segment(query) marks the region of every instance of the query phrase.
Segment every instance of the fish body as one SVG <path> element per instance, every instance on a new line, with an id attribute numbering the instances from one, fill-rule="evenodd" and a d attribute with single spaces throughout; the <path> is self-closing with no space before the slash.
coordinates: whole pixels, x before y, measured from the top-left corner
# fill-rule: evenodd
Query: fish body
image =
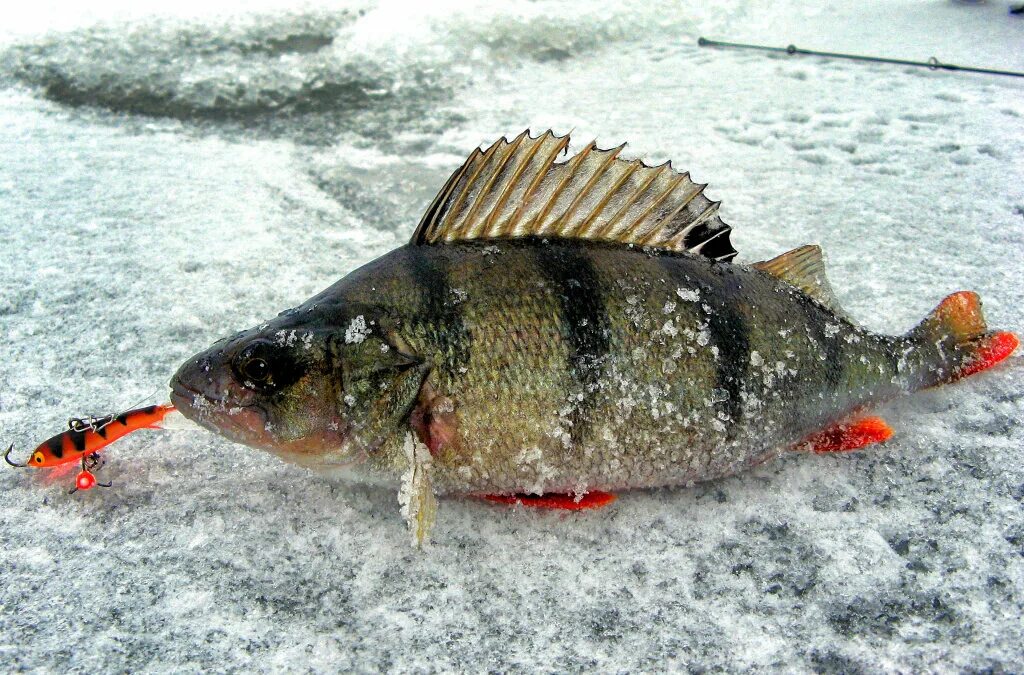
<path id="1" fill-rule="evenodd" d="M 431 365 L 423 383 L 439 401 L 423 405 L 450 409 L 430 417 L 451 437 L 433 449 L 435 480 L 440 490 L 471 493 L 566 492 L 685 484 L 721 476 L 768 459 L 860 407 L 910 388 L 914 382 L 899 374 L 907 340 L 866 332 L 777 277 L 748 266 L 712 262 L 698 256 L 580 241 L 542 241 L 527 239 L 497 243 L 475 242 L 401 248 L 360 269 L 296 310 L 303 323 L 343 334 L 350 325 L 392 325 L 408 349 Z M 398 427 L 367 468 L 401 472 L 403 429 Z"/>
<path id="2" fill-rule="evenodd" d="M 364 479 L 400 482 L 405 514 L 419 539 L 429 527 L 435 492 L 494 495 L 570 493 L 688 484 L 727 475 L 823 440 L 841 450 L 888 435 L 881 420 L 861 427 L 857 444 L 843 431 L 873 403 L 971 374 L 1002 360 L 1018 346 L 1015 335 L 987 331 L 976 294 L 953 293 L 913 330 L 899 337 L 874 334 L 850 321 L 832 295 L 818 246 L 805 246 L 752 266 L 738 264 L 718 209 L 686 175 L 617 158 L 621 148 L 599 151 L 593 143 L 565 162 L 556 162 L 569 137 L 523 135 L 472 153 L 431 204 L 410 243 L 360 268 L 317 296 L 262 325 L 220 341 L 184 364 L 172 380 L 172 401 L 185 416 L 235 440 L 317 469 L 349 471 Z"/>

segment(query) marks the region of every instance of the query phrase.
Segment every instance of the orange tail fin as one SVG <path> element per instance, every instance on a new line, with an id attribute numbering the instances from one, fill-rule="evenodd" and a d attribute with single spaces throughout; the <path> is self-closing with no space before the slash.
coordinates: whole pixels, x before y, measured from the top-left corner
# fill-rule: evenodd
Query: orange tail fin
<path id="1" fill-rule="evenodd" d="M 1019 339 L 1011 332 L 989 332 L 982 311 L 981 301 L 977 294 L 969 291 L 960 291 L 947 297 L 915 328 L 907 336 L 910 341 L 911 349 L 907 356 L 916 375 L 917 388 L 928 387 L 954 381 L 990 368 L 1010 356 L 1019 345 Z"/>

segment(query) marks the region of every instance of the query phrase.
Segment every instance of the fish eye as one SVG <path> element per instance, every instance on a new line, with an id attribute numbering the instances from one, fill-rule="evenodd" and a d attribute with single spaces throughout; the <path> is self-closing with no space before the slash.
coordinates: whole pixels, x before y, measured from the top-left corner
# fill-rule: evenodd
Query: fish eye
<path id="1" fill-rule="evenodd" d="M 270 375 L 270 369 L 269 365 L 265 359 L 258 357 L 251 357 L 241 363 L 239 369 L 244 376 L 255 382 L 263 382 L 269 379 Z"/>
<path id="2" fill-rule="evenodd" d="M 42 454 L 43 453 L 38 452 L 34 453 L 31 460 L 38 464 L 42 464 L 44 462 L 44 458 Z"/>
<path id="3" fill-rule="evenodd" d="M 232 367 L 238 380 L 248 387 L 258 389 L 263 392 L 280 390 L 292 384 L 302 377 L 306 367 L 286 347 L 260 338 L 248 344 L 236 354 L 232 361 Z"/>
<path id="4" fill-rule="evenodd" d="M 273 346 L 264 340 L 258 340 L 246 346 L 235 356 L 232 364 L 238 379 L 246 383 L 263 387 L 272 384 L 275 369 L 273 365 L 276 360 L 273 354 Z"/>

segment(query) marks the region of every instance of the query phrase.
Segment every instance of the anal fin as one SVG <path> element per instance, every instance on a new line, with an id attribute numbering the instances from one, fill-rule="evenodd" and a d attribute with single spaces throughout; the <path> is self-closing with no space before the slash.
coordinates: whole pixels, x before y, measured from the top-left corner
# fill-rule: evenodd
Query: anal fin
<path id="1" fill-rule="evenodd" d="M 893 430 L 881 417 L 865 417 L 853 421 L 841 423 L 814 434 L 797 445 L 797 449 L 808 450 L 818 454 L 853 451 L 867 446 L 885 441 L 893 435 Z"/>
<path id="2" fill-rule="evenodd" d="M 533 495 L 524 494 L 506 495 L 483 495 L 483 498 L 489 501 L 506 504 L 520 504 L 527 507 L 560 510 L 581 510 L 605 507 L 616 499 L 616 495 L 610 493 L 598 491 L 590 491 L 580 497 L 572 494 L 555 494 Z"/>

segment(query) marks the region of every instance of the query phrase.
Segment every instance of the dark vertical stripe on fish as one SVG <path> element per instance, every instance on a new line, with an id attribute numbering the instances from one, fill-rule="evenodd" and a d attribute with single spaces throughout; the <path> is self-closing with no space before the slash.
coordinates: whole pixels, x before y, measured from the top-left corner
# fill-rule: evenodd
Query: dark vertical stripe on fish
<path id="1" fill-rule="evenodd" d="M 715 361 L 715 388 L 724 391 L 727 397 L 715 397 L 715 412 L 727 416 L 727 440 L 733 439 L 743 418 L 743 401 L 742 394 L 750 366 L 751 350 L 749 329 L 746 317 L 739 306 L 743 291 L 738 287 L 728 264 L 718 267 L 707 265 L 706 269 L 696 265 L 681 265 L 673 255 L 661 255 L 658 260 L 678 289 L 700 290 L 700 304 L 711 308 L 707 315 L 710 346 L 717 347 L 718 352 Z M 691 279 L 686 272 L 697 275 L 698 279 Z"/>
<path id="2" fill-rule="evenodd" d="M 708 327 L 711 343 L 718 347 L 718 357 L 716 361 L 716 386 L 728 392 L 728 399 L 717 403 L 716 408 L 728 415 L 727 428 L 727 438 L 731 440 L 743 417 L 743 399 L 742 394 L 750 365 L 751 349 L 749 334 L 746 318 L 741 310 L 734 294 L 730 293 L 719 299 L 719 303 L 709 303 L 712 309 L 708 317 Z"/>
<path id="3" fill-rule="evenodd" d="M 828 385 L 830 393 L 836 391 L 839 387 L 843 380 L 845 367 L 843 355 L 843 344 L 836 334 L 830 337 L 825 332 L 825 323 L 832 321 L 839 325 L 840 321 L 828 313 L 825 309 L 801 292 L 791 294 L 804 315 L 807 324 L 809 337 L 818 343 L 825 357 L 823 365 L 824 384 Z"/>
<path id="4" fill-rule="evenodd" d="M 582 398 L 574 403 L 569 419 L 572 425 L 569 434 L 574 447 L 579 448 L 589 435 L 600 387 L 603 365 L 610 348 L 610 325 L 604 292 L 593 262 L 583 247 L 538 244 L 535 254 L 539 270 L 558 299 L 561 335 L 568 345 L 568 370 L 578 386 Z"/>
<path id="5" fill-rule="evenodd" d="M 459 369 L 469 364 L 472 338 L 465 325 L 460 304 L 452 291 L 447 268 L 447 261 L 437 248 L 411 248 L 409 252 L 410 273 L 420 293 L 419 311 L 425 326 L 430 330 L 443 331 L 444 335 L 432 334 L 431 339 L 434 344 L 443 345 L 443 367 L 448 377 L 458 377 Z"/>

